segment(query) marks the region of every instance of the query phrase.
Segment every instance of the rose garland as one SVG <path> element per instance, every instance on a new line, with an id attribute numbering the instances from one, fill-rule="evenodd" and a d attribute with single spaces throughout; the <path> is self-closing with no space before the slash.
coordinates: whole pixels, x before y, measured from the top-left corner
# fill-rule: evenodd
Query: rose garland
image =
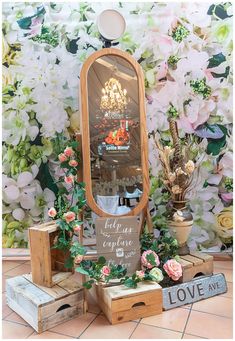
<path id="1" fill-rule="evenodd" d="M 84 183 L 77 181 L 77 170 L 80 160 L 77 141 L 71 141 L 62 149 L 58 156 L 58 160 L 60 161 L 61 175 L 57 183 L 59 190 L 55 206 L 50 208 L 48 212 L 50 218 L 57 219 L 56 223 L 59 228 L 59 233 L 53 247 L 62 250 L 69 255 L 65 263 L 65 267 L 72 268 L 74 264 L 79 265 L 74 269 L 80 273 L 88 276 L 89 280 L 83 283 L 84 287 L 91 288 L 93 283 L 102 281 L 106 283 L 114 279 L 120 279 L 121 283 L 128 287 L 136 288 L 138 283 L 142 281 L 154 281 L 158 283 L 165 281 L 165 285 L 169 284 L 169 280 L 177 281 L 182 275 L 182 267 L 177 261 L 177 241 L 171 237 L 167 229 L 163 228 L 158 239 L 154 239 L 153 235 L 145 233 L 141 236 L 141 251 L 142 249 L 141 261 L 142 269 L 137 271 L 131 276 L 126 275 L 127 269 L 120 265 L 112 264 L 108 264 L 105 258 L 101 256 L 96 262 L 85 259 L 86 249 L 74 237 L 78 237 L 83 222 L 80 218 L 80 214 L 86 202 L 84 195 L 85 192 Z"/>

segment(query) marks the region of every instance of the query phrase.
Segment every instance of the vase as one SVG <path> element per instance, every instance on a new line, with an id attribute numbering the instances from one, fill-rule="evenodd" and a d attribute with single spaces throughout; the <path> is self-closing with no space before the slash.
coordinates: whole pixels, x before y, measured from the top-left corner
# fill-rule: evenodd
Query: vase
<path id="1" fill-rule="evenodd" d="M 187 241 L 193 225 L 193 217 L 190 210 L 187 205 L 187 201 L 173 201 L 173 206 L 170 212 L 170 214 L 168 222 L 168 227 L 171 235 L 177 240 L 179 247 L 178 255 L 185 255 L 189 254 L 189 249 L 187 245 Z"/>

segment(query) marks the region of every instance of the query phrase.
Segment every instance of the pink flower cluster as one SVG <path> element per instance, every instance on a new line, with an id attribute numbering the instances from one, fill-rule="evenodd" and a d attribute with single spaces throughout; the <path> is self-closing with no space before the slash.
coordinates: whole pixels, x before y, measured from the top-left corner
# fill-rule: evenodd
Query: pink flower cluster
<path id="1" fill-rule="evenodd" d="M 155 252 L 151 250 L 146 250 L 148 251 L 144 251 L 141 257 L 141 262 L 143 266 L 149 269 L 153 269 L 152 268 L 160 265 L 160 261 L 158 256 Z M 154 257 L 154 261 L 155 263 L 156 264 L 152 265 L 147 258 L 148 255 L 152 255 Z"/>
<path id="2" fill-rule="evenodd" d="M 77 161 L 73 159 L 74 155 L 74 150 L 70 147 L 66 147 L 63 153 L 59 154 L 58 158 L 61 163 L 67 161 L 68 161 L 69 158 L 72 158 L 69 161 L 69 165 L 72 167 L 77 167 L 78 163 Z"/>

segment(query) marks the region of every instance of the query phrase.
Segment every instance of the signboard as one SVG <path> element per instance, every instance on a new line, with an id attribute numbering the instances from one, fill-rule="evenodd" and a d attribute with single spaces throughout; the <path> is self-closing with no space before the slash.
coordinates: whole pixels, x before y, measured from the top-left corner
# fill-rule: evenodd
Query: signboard
<path id="1" fill-rule="evenodd" d="M 95 224 L 96 230 L 96 234 L 97 250 L 98 256 L 104 256 L 109 264 L 112 263 L 119 264 L 127 268 L 127 273 L 131 274 L 140 269 L 140 254 L 139 231 L 139 223 L 136 217 L 118 217 L 116 218 L 97 218 Z"/>
<path id="2" fill-rule="evenodd" d="M 217 274 L 210 276 L 204 276 L 193 280 L 189 282 L 184 283 L 167 288 L 163 288 L 163 309 L 167 310 L 187 304 L 188 304 L 202 300 L 211 297 L 227 292 L 227 286 L 224 274 L 220 273 L 221 274 Z"/>

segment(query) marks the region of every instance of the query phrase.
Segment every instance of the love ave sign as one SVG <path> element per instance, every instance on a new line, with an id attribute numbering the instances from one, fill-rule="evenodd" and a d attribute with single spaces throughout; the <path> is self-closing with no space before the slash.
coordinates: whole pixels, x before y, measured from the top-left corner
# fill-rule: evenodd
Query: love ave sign
<path id="1" fill-rule="evenodd" d="M 227 286 L 224 274 L 220 273 L 221 274 L 217 274 L 210 276 L 206 276 L 195 279 L 189 282 L 184 283 L 167 288 L 163 288 L 163 309 L 168 310 L 182 305 L 189 304 L 195 302 L 227 292 Z"/>
<path id="2" fill-rule="evenodd" d="M 97 218 L 95 223 L 96 233 L 97 250 L 98 256 L 104 256 L 108 262 L 108 264 L 112 263 L 119 264 L 127 268 L 127 274 L 132 273 L 140 268 L 140 254 L 139 231 L 139 223 L 137 217 L 133 216 L 133 217 L 102 218 Z"/>

